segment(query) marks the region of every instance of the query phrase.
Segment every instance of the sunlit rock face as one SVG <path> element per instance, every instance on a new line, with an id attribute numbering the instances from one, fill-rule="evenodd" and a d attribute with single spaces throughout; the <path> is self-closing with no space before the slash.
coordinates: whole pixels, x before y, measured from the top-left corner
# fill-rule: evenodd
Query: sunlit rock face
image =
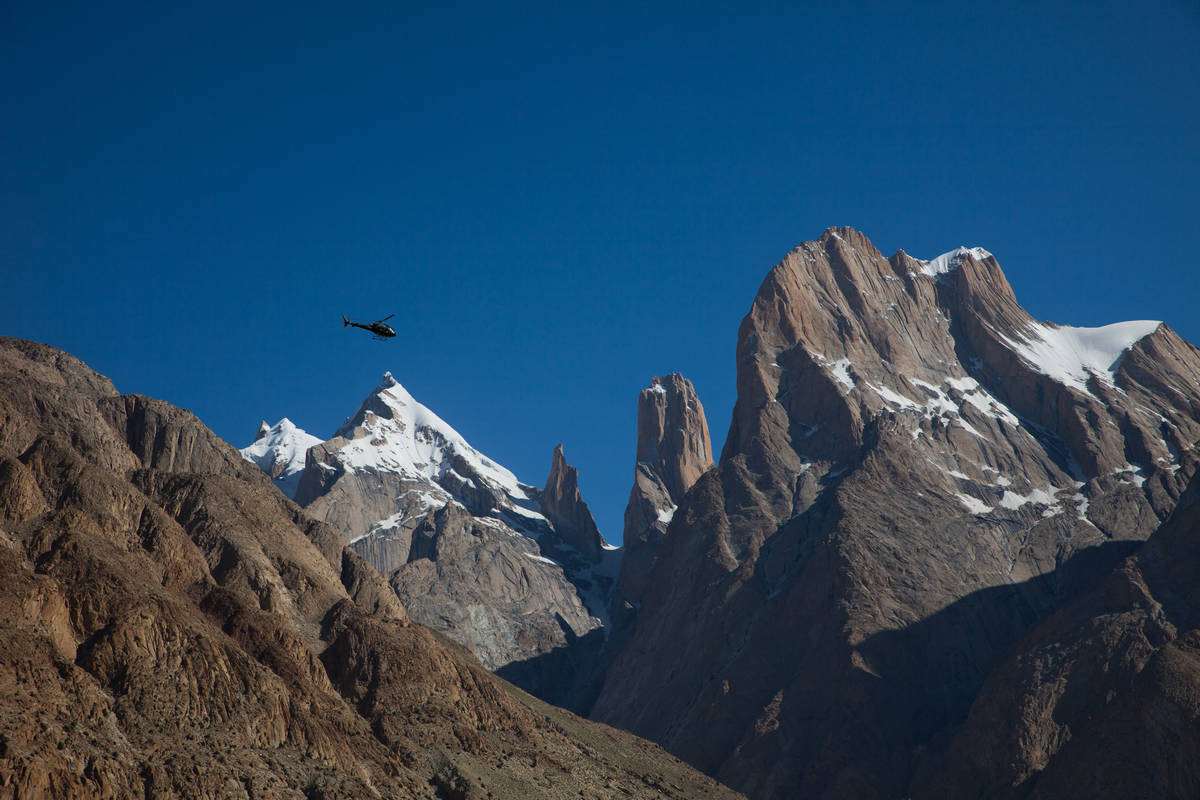
<path id="1" fill-rule="evenodd" d="M 1020 307 L 995 257 L 981 248 L 959 248 L 927 262 L 899 252 L 887 259 L 859 232 L 840 227 L 796 248 L 768 273 L 737 335 L 737 400 L 721 458 L 680 498 L 643 586 L 635 630 L 609 669 L 593 716 L 661 742 L 681 757 L 758 799 L 815 796 L 903 797 L 922 753 L 944 742 L 944 733 L 965 717 L 985 678 L 1033 623 L 1100 578 L 1138 547 L 1172 511 L 1200 458 L 1200 353 L 1159 322 L 1132 322 L 1088 330 L 1037 322 Z"/>
<path id="2" fill-rule="evenodd" d="M 623 552 L 617 600 L 632 606 L 638 605 L 662 539 L 681 499 L 701 475 L 713 466 L 712 448 L 704 409 L 691 382 L 676 372 L 661 378 L 657 377 L 639 394 L 635 478 L 624 516 Z"/>

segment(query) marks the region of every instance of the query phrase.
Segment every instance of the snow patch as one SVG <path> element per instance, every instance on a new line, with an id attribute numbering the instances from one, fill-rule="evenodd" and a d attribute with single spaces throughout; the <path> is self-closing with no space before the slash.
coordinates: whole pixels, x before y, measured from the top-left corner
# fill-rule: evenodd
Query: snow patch
<path id="1" fill-rule="evenodd" d="M 919 273 L 932 277 L 948 273 L 958 268 L 965 257 L 969 255 L 979 261 L 992 257 L 991 253 L 980 247 L 969 248 L 962 246 L 930 260 L 918 260 L 922 265 Z"/>
<path id="2" fill-rule="evenodd" d="M 1027 495 L 1020 495 L 1010 490 L 1005 490 L 999 502 L 1000 506 L 1010 510 L 1016 510 L 1027 504 L 1033 504 L 1049 506 L 1057 504 L 1057 500 L 1051 491 L 1039 489 L 1034 489 Z"/>
<path id="3" fill-rule="evenodd" d="M 902 409 L 912 410 L 920 412 L 926 411 L 927 407 L 899 394 L 887 387 L 871 384 L 870 388 L 886 402 Z"/>
<path id="4" fill-rule="evenodd" d="M 914 411 L 922 414 L 925 420 L 931 420 L 936 417 L 943 417 L 957 424 L 969 433 L 981 439 L 986 438 L 961 416 L 965 405 L 970 405 L 984 415 L 1004 422 L 1014 427 L 1019 427 L 1020 421 L 1009 408 L 998 400 L 972 378 L 946 378 L 943 383 L 961 394 L 961 399 L 956 399 L 941 387 L 922 380 L 909 378 L 909 383 L 921 389 L 926 395 L 924 403 L 919 403 L 885 386 L 869 384 L 870 388 L 885 402 L 901 410 Z M 912 433 L 915 440 L 919 434 L 919 430 Z"/>
<path id="5" fill-rule="evenodd" d="M 1092 375 L 1109 386 L 1115 386 L 1115 372 L 1124 353 L 1140 340 L 1154 332 L 1162 323 L 1158 321 L 1138 320 L 1092 328 L 1036 323 L 1030 325 L 1026 335 L 1016 340 L 998 333 L 1007 345 L 1042 373 L 1065 385 L 1073 387 L 1084 393 L 1090 394 L 1086 384 Z"/>
<path id="6" fill-rule="evenodd" d="M 810 357 L 814 359 L 821 366 L 829 369 L 833 377 L 848 393 L 854 389 L 856 384 L 855 380 L 851 373 L 852 364 L 848 358 L 842 358 L 834 362 L 830 363 L 823 354 L 807 351 Z"/>
<path id="7" fill-rule="evenodd" d="M 965 401 L 984 414 L 999 419 L 1013 427 L 1019 427 L 1020 421 L 1011 410 L 983 387 L 975 379 L 968 377 L 946 379 L 946 384 L 961 393 Z"/>
<path id="8" fill-rule="evenodd" d="M 1118 476 L 1123 480 L 1140 488 L 1145 485 L 1146 479 L 1144 471 L 1141 466 L 1128 464 L 1113 473 Z"/>
<path id="9" fill-rule="evenodd" d="M 1079 491 L 1072 498 L 1077 507 L 1077 519 L 1091 523 L 1087 516 L 1087 512 L 1089 508 L 1090 502 L 1083 492 Z"/>
<path id="10" fill-rule="evenodd" d="M 831 370 L 834 377 L 848 392 L 854 389 L 855 385 L 855 381 L 850 373 L 851 361 L 847 358 L 842 358 L 835 362 L 831 366 Z"/>
<path id="11" fill-rule="evenodd" d="M 988 506 L 978 499 L 968 495 L 956 492 L 955 496 L 972 514 L 979 515 L 986 514 L 993 511 L 993 507 Z"/>

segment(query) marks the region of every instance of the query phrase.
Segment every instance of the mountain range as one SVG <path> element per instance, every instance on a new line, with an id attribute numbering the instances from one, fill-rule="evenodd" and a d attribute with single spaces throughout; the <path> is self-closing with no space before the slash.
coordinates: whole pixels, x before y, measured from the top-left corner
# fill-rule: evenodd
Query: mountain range
<path id="1" fill-rule="evenodd" d="M 554 451 L 544 488 L 520 482 L 513 473 L 473 448 L 455 430 L 410 395 L 388 372 L 329 441 L 320 442 L 285 419 L 271 427 L 264 422 L 255 442 L 242 450 L 243 456 L 259 464 L 313 516 L 331 525 L 344 541 L 385 576 L 414 619 L 444 633 L 466 647 L 490 670 L 533 659 L 600 628 L 607 617 L 607 599 L 619 567 L 619 551 L 605 542 L 578 490 L 576 471 L 566 462 L 561 446 Z"/>
<path id="2" fill-rule="evenodd" d="M 118 393 L 112 383 L 62 351 L 32 342 L 0 338 L 0 779 L 0 796 L 12 798 L 433 798 L 731 797 L 736 795 L 645 741 L 548 706 L 486 672 L 463 648 L 412 620 L 390 585 L 328 526 L 307 514 L 190 413 L 158 400 Z"/>
<path id="3" fill-rule="evenodd" d="M 530 484 L 477 450 L 387 373 L 342 427 L 323 440 L 282 419 L 237 453 L 187 413 L 146 397 L 120 396 L 104 378 L 51 347 L 3 340 L 0 498 L 8 565 L 7 721 L 0 744 L 0 784 L 37 797 L 185 793 L 189 774 L 211 796 L 359 796 L 723 796 L 723 784 L 751 798 L 1197 798 L 1200 785 L 1200 352 L 1161 321 L 1132 321 L 1088 329 L 1039 321 L 1022 309 L 996 258 L 982 247 L 961 247 L 930 260 L 881 253 L 859 231 L 836 227 L 793 250 L 767 274 L 736 335 L 737 398 L 721 454 L 714 454 L 702 400 L 682 374 L 655 376 L 638 397 L 633 472 L 620 549 L 599 532 L 562 445 L 550 454 L 547 480 Z"/>

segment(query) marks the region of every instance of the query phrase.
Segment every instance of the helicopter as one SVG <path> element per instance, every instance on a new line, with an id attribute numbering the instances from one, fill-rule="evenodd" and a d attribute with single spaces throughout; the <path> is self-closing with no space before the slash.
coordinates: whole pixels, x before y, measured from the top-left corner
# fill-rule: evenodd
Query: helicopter
<path id="1" fill-rule="evenodd" d="M 380 340 L 388 338 L 392 338 L 396 336 L 396 332 L 390 325 L 386 324 L 386 320 L 390 319 L 395 314 L 390 314 L 382 319 L 366 324 L 348 320 L 343 314 L 342 318 L 345 326 L 350 326 L 360 328 L 368 331 L 372 333 L 376 339 Z"/>

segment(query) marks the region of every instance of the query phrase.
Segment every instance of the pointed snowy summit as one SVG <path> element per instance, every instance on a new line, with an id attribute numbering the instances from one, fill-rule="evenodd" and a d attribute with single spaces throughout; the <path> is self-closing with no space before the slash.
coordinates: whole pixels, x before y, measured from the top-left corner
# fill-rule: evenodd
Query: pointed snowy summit
<path id="1" fill-rule="evenodd" d="M 515 501 L 526 501 L 529 497 L 513 473 L 476 450 L 452 427 L 411 395 L 389 372 L 385 372 L 378 387 L 367 397 L 358 411 L 335 435 L 349 440 L 340 447 L 339 459 L 347 471 L 367 470 L 384 471 L 439 482 L 446 478 L 460 479 L 470 485 L 478 478 L 489 484 L 489 488 L 507 495 Z"/>
<path id="2" fill-rule="evenodd" d="M 287 496 L 293 497 L 305 465 L 306 454 L 309 448 L 322 442 L 320 438 L 312 436 L 285 417 L 271 427 L 265 420 L 261 423 L 253 443 L 239 451 L 245 459 L 259 466 Z"/>

